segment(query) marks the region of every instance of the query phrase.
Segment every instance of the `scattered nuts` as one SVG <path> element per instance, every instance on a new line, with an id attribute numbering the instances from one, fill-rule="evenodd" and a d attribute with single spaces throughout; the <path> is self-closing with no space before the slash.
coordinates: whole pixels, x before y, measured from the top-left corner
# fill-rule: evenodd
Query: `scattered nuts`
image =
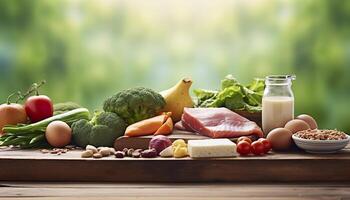
<path id="1" fill-rule="evenodd" d="M 93 156 L 93 151 L 89 150 L 85 150 L 87 151 L 83 151 L 81 155 L 82 158 L 89 158 Z"/>
<path id="2" fill-rule="evenodd" d="M 127 154 L 128 148 L 124 148 L 123 151 L 126 155 Z"/>
<path id="3" fill-rule="evenodd" d="M 123 151 L 118 151 L 115 153 L 115 157 L 118 158 L 124 158 L 125 154 Z"/>
<path id="4" fill-rule="evenodd" d="M 102 154 L 98 153 L 94 153 L 93 156 L 93 158 L 102 158 L 103 157 Z"/>
<path id="5" fill-rule="evenodd" d="M 142 157 L 147 158 L 152 158 L 157 157 L 157 153 L 155 149 L 146 149 L 148 150 L 138 149 L 134 150 L 133 148 L 127 149 L 129 148 L 125 148 L 121 151 L 116 151 L 112 148 L 110 148 L 111 152 L 115 152 L 112 154 L 114 154 L 116 158 L 122 158 L 127 157 L 138 158 Z"/>
<path id="6" fill-rule="evenodd" d="M 91 150 L 94 152 L 92 153 L 97 153 L 98 151 L 96 147 L 91 145 L 87 145 L 86 148 L 86 150 Z"/>
<path id="7" fill-rule="evenodd" d="M 111 153 L 109 148 L 101 148 L 99 152 L 103 157 L 109 156 Z"/>
<path id="8" fill-rule="evenodd" d="M 144 150 L 142 149 L 136 149 L 135 151 L 139 152 L 140 153 Z"/>
<path id="9" fill-rule="evenodd" d="M 55 150 L 53 150 L 49 152 L 52 154 L 57 154 L 59 152 Z"/>
<path id="10" fill-rule="evenodd" d="M 70 150 L 74 150 L 76 147 L 73 145 L 66 145 L 65 148 Z"/>
<path id="11" fill-rule="evenodd" d="M 68 149 L 64 149 L 60 152 L 62 153 L 66 153 L 70 150 Z"/>
<path id="12" fill-rule="evenodd" d="M 52 149 L 41 149 L 40 152 L 46 154 L 48 153 L 53 154 L 60 155 L 64 153 L 66 153 L 71 149 L 65 148 L 54 148 Z"/>
<path id="13" fill-rule="evenodd" d="M 135 158 L 139 158 L 141 156 L 141 152 L 140 151 L 136 151 L 136 150 L 132 153 L 132 157 Z"/>
<path id="14" fill-rule="evenodd" d="M 45 153 L 50 153 L 50 150 L 46 149 L 41 149 L 41 151 L 40 149 L 41 153 L 47 154 Z"/>
<path id="15" fill-rule="evenodd" d="M 110 155 L 114 155 L 116 151 L 115 150 L 114 148 L 109 148 L 110 152 Z"/>
<path id="16" fill-rule="evenodd" d="M 114 154 L 115 150 L 113 148 L 107 147 L 99 147 L 97 148 L 91 145 L 87 145 L 86 148 L 86 152 L 85 150 L 82 154 L 82 157 L 86 158 L 90 157 L 97 158 L 107 157 Z"/>
<path id="17" fill-rule="evenodd" d="M 153 158 L 157 157 L 157 152 L 156 150 L 152 148 L 153 149 L 148 149 L 141 152 L 141 156 L 144 158 Z"/>
<path id="18" fill-rule="evenodd" d="M 135 150 L 131 148 L 127 151 L 126 155 L 130 157 L 132 157 L 132 155 L 134 151 Z"/>
<path id="19" fill-rule="evenodd" d="M 105 148 L 109 148 L 107 147 L 99 146 L 101 147 L 97 147 L 98 152 L 99 151 Z"/>

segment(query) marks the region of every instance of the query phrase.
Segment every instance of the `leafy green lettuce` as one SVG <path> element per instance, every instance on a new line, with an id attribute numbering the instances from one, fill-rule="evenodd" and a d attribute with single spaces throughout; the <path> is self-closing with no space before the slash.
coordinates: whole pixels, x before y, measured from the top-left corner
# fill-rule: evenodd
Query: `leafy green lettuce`
<path id="1" fill-rule="evenodd" d="M 253 112 L 261 112 L 261 103 L 264 90 L 265 86 L 263 79 L 255 79 L 250 85 L 244 86 L 241 84 L 230 74 L 225 77 L 221 82 L 221 89 L 218 91 L 199 89 L 194 90 L 194 93 L 197 97 L 197 107 L 225 107 L 231 110 L 237 110 Z"/>

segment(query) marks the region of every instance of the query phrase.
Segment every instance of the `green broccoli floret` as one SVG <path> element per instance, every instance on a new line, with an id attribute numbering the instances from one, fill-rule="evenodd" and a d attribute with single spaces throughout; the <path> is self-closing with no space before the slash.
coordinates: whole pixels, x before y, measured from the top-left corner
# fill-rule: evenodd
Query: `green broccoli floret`
<path id="1" fill-rule="evenodd" d="M 71 129 L 72 127 L 72 132 L 74 143 L 81 147 L 84 147 L 89 144 L 90 138 L 90 134 L 92 130 L 93 125 L 87 120 L 86 119 L 82 119 L 72 124 Z"/>
<path id="2" fill-rule="evenodd" d="M 128 124 L 132 124 L 139 121 L 155 116 L 161 112 L 165 105 L 165 101 L 163 97 L 158 93 L 150 89 L 141 87 L 137 87 L 135 88 L 127 89 L 120 92 L 107 99 L 104 103 L 103 109 L 107 112 L 112 112 L 117 114 L 125 120 Z"/>
<path id="3" fill-rule="evenodd" d="M 90 121 L 83 119 L 76 122 L 72 124 L 72 132 L 74 143 L 81 147 L 84 147 L 89 144 L 99 147 L 100 146 L 112 146 L 116 138 L 117 138 L 123 135 L 125 131 L 127 125 L 122 118 L 120 118 L 117 114 L 109 112 L 98 112 L 100 113 L 95 113 L 94 117 Z"/>

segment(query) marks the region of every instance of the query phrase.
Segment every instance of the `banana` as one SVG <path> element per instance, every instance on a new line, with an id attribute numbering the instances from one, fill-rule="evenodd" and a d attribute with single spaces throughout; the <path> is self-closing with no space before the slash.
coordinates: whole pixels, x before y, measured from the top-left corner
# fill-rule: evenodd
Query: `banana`
<path id="1" fill-rule="evenodd" d="M 172 112 L 171 116 L 174 122 L 174 123 L 180 121 L 185 107 L 193 107 L 194 103 L 189 93 L 189 90 L 192 84 L 192 80 L 189 78 L 183 78 L 183 79 L 179 81 L 176 85 L 167 90 L 165 90 L 159 93 L 162 95 L 166 102 L 166 107 L 165 105 L 164 111 L 168 112 Z"/>

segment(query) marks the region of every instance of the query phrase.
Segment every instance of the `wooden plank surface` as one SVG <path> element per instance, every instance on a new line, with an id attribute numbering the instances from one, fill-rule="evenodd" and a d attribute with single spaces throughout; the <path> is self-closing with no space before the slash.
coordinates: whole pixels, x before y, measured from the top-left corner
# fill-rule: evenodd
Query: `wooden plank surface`
<path id="1" fill-rule="evenodd" d="M 117 150 L 123 150 L 124 148 L 143 149 L 148 149 L 149 143 L 152 138 L 153 138 L 153 135 L 148 135 L 150 136 L 130 137 L 124 136 L 119 138 L 115 140 L 114 144 L 114 148 Z M 185 131 L 175 130 L 172 134 L 167 136 L 172 142 L 178 139 L 182 139 L 186 141 L 191 140 L 211 139 L 208 137 L 204 136 L 191 132 Z M 248 137 L 253 141 L 257 140 L 259 138 L 255 135 L 250 135 L 246 136 Z M 228 138 L 232 141 L 236 142 L 238 138 L 238 137 L 234 138 Z"/>
<path id="2" fill-rule="evenodd" d="M 0 182 L 0 200 L 5 199 L 60 199 L 103 199 L 107 200 L 116 198 L 121 199 L 145 199 L 150 200 L 167 199 L 172 200 L 213 199 L 292 199 L 346 199 L 350 199 L 350 183 L 335 184 L 323 183 L 317 183 L 299 184 L 291 183 L 287 184 L 283 183 L 268 183 L 264 184 L 252 183 L 248 184 L 240 183 L 218 184 L 219 183 L 191 184 L 152 184 L 148 183 L 144 184 L 124 184 L 90 183 L 26 183 Z"/>
<path id="3" fill-rule="evenodd" d="M 13 150 L 9 151 L 3 150 L 0 151 L 0 180 L 5 181 L 102 181 L 125 182 L 210 182 L 230 182 L 234 181 L 251 182 L 256 181 L 261 182 L 278 181 L 282 182 L 297 181 L 350 181 L 350 175 L 349 171 L 350 161 L 350 149 L 348 145 L 346 149 L 336 154 L 309 154 L 301 152 L 285 153 L 270 153 L 269 155 L 260 157 L 243 157 L 220 159 L 203 159 L 193 160 L 189 158 L 177 159 L 173 158 L 137 159 L 130 158 L 118 159 L 111 157 L 99 159 L 86 159 L 80 158 L 80 151 L 71 151 L 63 155 L 43 154 L 36 150 Z"/>

